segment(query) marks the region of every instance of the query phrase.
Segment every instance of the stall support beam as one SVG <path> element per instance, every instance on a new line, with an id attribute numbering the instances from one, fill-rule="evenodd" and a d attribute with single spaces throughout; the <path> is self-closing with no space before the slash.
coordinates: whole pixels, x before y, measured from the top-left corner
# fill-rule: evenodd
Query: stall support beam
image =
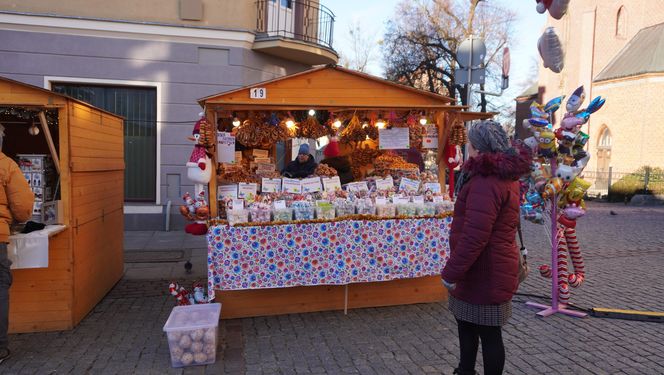
<path id="1" fill-rule="evenodd" d="M 211 218 L 218 217 L 217 185 L 218 166 L 217 159 L 217 153 L 218 151 L 216 145 L 218 133 L 217 125 L 217 112 L 212 109 L 205 110 L 205 115 L 208 121 L 213 120 L 214 128 L 214 139 L 215 145 L 213 148 L 211 164 L 212 166 L 212 175 L 208 187 L 209 217 Z"/>
<path id="2" fill-rule="evenodd" d="M 58 175 L 61 173 L 60 168 L 59 158 L 52 138 L 44 112 L 40 111 L 38 115 L 49 149 Z"/>

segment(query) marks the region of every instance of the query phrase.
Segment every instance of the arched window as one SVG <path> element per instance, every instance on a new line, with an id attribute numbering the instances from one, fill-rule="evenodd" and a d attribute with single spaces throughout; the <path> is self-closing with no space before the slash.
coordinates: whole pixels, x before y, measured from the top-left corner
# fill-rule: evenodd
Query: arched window
<path id="1" fill-rule="evenodd" d="M 600 135 L 599 140 L 598 148 L 611 148 L 612 142 L 611 134 L 609 128 L 605 127 L 602 131 Z"/>
<path id="2" fill-rule="evenodd" d="M 615 35 L 619 37 L 625 37 L 626 35 L 627 24 L 626 17 L 626 11 L 624 6 L 621 6 L 618 11 L 617 13 L 616 20 L 616 26 Z"/>

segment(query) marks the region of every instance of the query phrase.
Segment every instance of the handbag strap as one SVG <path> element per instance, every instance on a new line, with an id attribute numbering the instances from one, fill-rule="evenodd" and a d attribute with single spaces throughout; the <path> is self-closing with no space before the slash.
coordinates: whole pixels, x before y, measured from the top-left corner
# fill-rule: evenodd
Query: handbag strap
<path id="1" fill-rule="evenodd" d="M 517 231 L 519 239 L 520 245 L 520 252 L 523 257 L 525 262 L 527 256 L 527 250 L 525 246 L 523 241 L 523 237 L 521 228 L 521 224 L 520 215 L 519 216 L 519 220 L 517 226 Z"/>

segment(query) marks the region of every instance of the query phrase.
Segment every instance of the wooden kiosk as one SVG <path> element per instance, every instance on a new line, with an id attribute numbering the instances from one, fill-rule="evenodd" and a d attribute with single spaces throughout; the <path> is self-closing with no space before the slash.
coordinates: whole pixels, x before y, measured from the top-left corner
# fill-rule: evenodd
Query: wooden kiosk
<path id="1" fill-rule="evenodd" d="M 231 113 L 243 111 L 291 111 L 324 110 L 334 113 L 358 111 L 379 111 L 384 114 L 393 111 L 415 111 L 426 114 L 437 125 L 439 144 L 446 144 L 450 126 L 455 121 L 488 118 L 494 114 L 461 112 L 466 107 L 454 105 L 451 98 L 397 84 L 369 75 L 335 66 L 324 66 L 288 76 L 200 99 L 199 103 L 204 109 L 208 120 L 217 123 L 218 119 Z M 442 301 L 446 299 L 446 293 L 437 275 L 417 278 L 407 278 L 389 281 L 280 288 L 215 291 L 216 299 L 224 305 L 223 318 L 229 318 L 356 308 Z M 445 188 L 445 174 L 446 166 L 441 147 L 438 151 L 438 174 L 441 187 Z M 210 194 L 211 217 L 217 216 L 217 203 L 216 194 Z M 210 184 L 209 191 L 216 192 L 217 182 L 214 178 Z M 259 99 L 251 90 L 262 90 Z"/>
<path id="2" fill-rule="evenodd" d="M 59 223 L 66 228 L 48 239 L 48 268 L 12 269 L 13 284 L 10 290 L 10 303 L 9 332 L 14 333 L 65 330 L 75 327 L 120 279 L 123 271 L 123 219 L 124 185 L 123 119 L 77 100 L 37 87 L 0 77 L 0 116 L 0 121 L 5 127 L 3 152 L 10 157 L 20 154 L 51 154 L 59 176 L 58 196 L 60 201 Z M 35 126 L 39 129 L 38 135 L 30 135 L 28 129 Z"/>

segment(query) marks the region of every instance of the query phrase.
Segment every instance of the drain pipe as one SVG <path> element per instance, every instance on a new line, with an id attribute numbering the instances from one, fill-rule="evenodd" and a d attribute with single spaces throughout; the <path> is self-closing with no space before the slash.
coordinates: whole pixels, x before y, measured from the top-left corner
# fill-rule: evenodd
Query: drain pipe
<path id="1" fill-rule="evenodd" d="M 165 231 L 170 231 L 170 215 L 172 202 L 169 199 L 166 205 L 165 216 Z"/>

